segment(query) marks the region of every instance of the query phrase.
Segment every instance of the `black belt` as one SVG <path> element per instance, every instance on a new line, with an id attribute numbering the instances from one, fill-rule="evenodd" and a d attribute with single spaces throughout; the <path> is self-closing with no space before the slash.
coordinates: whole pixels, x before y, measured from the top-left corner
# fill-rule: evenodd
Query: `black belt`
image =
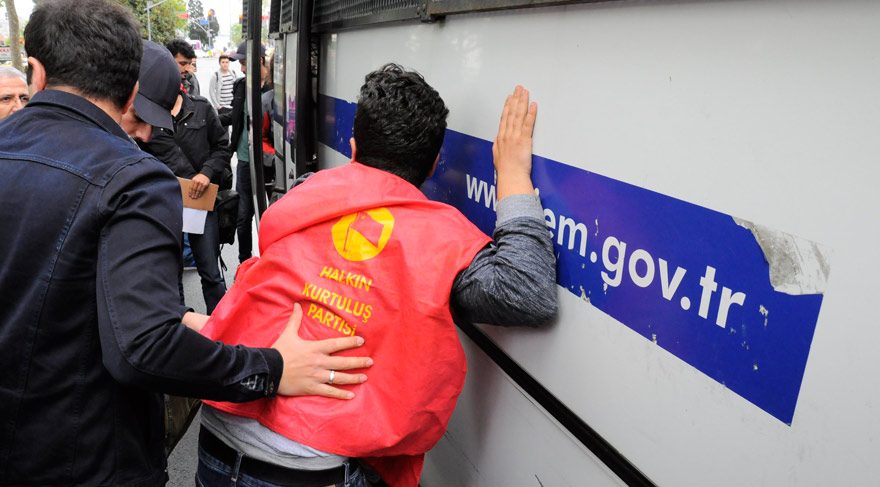
<path id="1" fill-rule="evenodd" d="M 239 472 L 263 481 L 287 487 L 321 487 L 345 482 L 345 465 L 325 470 L 305 470 L 291 469 L 243 456 L 240 463 Z M 202 427 L 199 434 L 199 445 L 205 452 L 226 464 L 234 468 L 239 455 L 237 451 L 227 445 L 213 434 Z M 350 476 L 357 469 L 356 465 L 350 465 Z"/>

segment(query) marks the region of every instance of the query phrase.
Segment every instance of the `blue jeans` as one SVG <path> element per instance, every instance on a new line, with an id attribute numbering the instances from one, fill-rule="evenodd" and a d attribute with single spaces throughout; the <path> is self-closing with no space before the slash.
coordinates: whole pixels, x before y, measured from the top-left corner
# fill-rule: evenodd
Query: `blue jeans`
<path id="1" fill-rule="evenodd" d="M 195 482 L 196 487 L 281 487 L 277 484 L 266 482 L 238 471 L 238 465 L 229 465 L 208 454 L 200 447 L 198 451 L 199 459 Z M 336 484 L 337 487 L 368 487 L 369 485 L 362 469 L 355 467 L 348 477 L 348 482 Z"/>
<path id="2" fill-rule="evenodd" d="M 239 161 L 236 170 L 236 190 L 239 195 L 239 204 L 237 224 L 237 231 L 239 255 L 239 261 L 243 262 L 252 256 L 252 221 L 255 215 L 253 192 L 251 181 L 250 163 L 246 161 Z"/>
<path id="3" fill-rule="evenodd" d="M 188 238 L 188 234 L 184 233 L 183 244 L 183 267 L 195 267 L 195 261 L 193 257 L 192 250 L 190 246 Z"/>
<path id="4" fill-rule="evenodd" d="M 207 310 L 207 314 L 211 314 L 226 292 L 225 281 L 220 273 L 219 260 L 220 256 L 219 229 L 218 217 L 215 212 L 208 212 L 205 224 L 204 233 L 200 235 L 191 233 L 187 234 L 200 278 L 204 298 Z M 179 284 L 182 301 L 183 299 L 182 275 Z"/>

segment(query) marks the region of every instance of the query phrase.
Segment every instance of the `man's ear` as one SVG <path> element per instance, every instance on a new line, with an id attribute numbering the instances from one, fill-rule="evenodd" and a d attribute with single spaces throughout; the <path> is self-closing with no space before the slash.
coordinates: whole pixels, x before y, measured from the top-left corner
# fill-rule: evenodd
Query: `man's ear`
<path id="1" fill-rule="evenodd" d="M 350 138 L 351 156 L 351 162 L 355 162 L 356 160 L 356 142 L 353 136 Z"/>
<path id="2" fill-rule="evenodd" d="M 139 82 L 136 82 L 130 95 L 125 104 L 122 108 L 121 113 L 123 114 L 129 111 L 133 104 L 139 89 Z"/>
<path id="3" fill-rule="evenodd" d="M 44 66 L 41 61 L 31 56 L 27 58 L 29 67 L 30 91 L 32 95 L 42 90 L 46 89 L 47 81 L 46 71 Z"/>
<path id="4" fill-rule="evenodd" d="M 429 178 L 432 177 L 438 165 L 440 157 L 440 153 L 438 152 L 432 167 L 427 177 Z"/>

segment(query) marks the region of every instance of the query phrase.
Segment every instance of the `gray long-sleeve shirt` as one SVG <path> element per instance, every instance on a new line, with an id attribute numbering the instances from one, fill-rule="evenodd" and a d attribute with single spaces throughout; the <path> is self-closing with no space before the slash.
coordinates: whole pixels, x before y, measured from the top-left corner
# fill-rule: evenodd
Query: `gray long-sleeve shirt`
<path id="1" fill-rule="evenodd" d="M 458 274 L 454 282 L 451 294 L 452 306 L 458 318 L 476 322 L 507 326 L 515 325 L 536 326 L 552 320 L 557 310 L 556 270 L 552 239 L 544 221 L 542 208 L 537 197 L 530 195 L 513 195 L 500 200 L 497 206 L 497 218 L 493 241 L 479 252 L 468 267 Z M 342 464 L 345 458 L 313 449 L 274 432 L 254 420 L 225 413 L 206 406 L 202 414 L 202 425 L 223 441 L 246 456 L 292 469 L 317 470 L 333 468 Z"/>
<path id="2" fill-rule="evenodd" d="M 452 303 L 458 317 L 467 321 L 506 326 L 513 325 L 536 326 L 550 321 L 556 315 L 557 305 L 555 261 L 552 240 L 544 221 L 542 208 L 538 199 L 531 195 L 512 195 L 500 201 L 497 207 L 497 219 L 493 242 L 478 253 L 470 265 L 457 276 L 452 289 Z"/>

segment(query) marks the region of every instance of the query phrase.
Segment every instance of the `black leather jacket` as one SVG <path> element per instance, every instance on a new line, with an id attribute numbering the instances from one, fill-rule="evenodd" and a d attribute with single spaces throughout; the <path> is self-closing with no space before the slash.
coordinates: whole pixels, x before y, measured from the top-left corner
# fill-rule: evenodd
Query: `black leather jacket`
<path id="1" fill-rule="evenodd" d="M 208 100 L 204 98 L 182 94 L 183 102 L 180 112 L 174 119 L 175 133 L 154 126 L 152 140 L 148 143 L 140 146 L 166 164 L 176 176 L 189 179 L 200 173 L 205 175 L 215 184 L 222 185 L 224 173 L 231 178 L 230 160 L 231 155 L 226 127 L 222 126 L 215 110 Z"/>

